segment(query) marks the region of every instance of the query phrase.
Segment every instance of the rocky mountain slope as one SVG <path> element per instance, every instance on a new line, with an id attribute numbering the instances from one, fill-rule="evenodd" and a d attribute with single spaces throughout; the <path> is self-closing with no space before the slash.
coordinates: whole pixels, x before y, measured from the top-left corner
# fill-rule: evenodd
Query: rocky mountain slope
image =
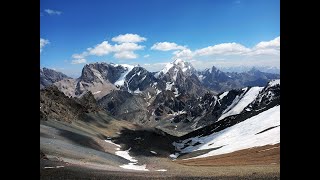
<path id="1" fill-rule="evenodd" d="M 60 81 L 64 79 L 71 79 L 71 78 L 64 74 L 60 72 L 58 72 L 54 70 L 46 68 L 40 68 L 40 89 L 41 89 L 50 85 L 56 82 Z"/>
<path id="2" fill-rule="evenodd" d="M 161 91 L 154 97 L 149 94 L 145 96 L 142 94 L 132 94 L 126 91 L 115 91 L 109 94 L 98 101 L 99 106 L 103 108 L 110 113 L 116 118 L 120 118 L 146 126 L 151 127 L 155 127 L 175 136 L 181 136 L 215 123 L 233 116 L 241 114 L 252 109 L 267 109 L 280 103 L 280 98 L 279 94 L 280 90 L 280 85 L 276 85 L 274 86 L 269 84 L 264 87 L 249 87 L 227 91 L 217 95 L 211 92 L 208 92 L 200 97 L 193 96 L 186 94 L 177 95 L 174 91 L 169 90 Z M 269 82 L 272 84 L 281 80 Z"/>
<path id="3" fill-rule="evenodd" d="M 280 80 L 275 80 L 268 83 L 267 87 L 260 88 L 259 93 L 251 92 L 249 96 L 244 95 L 238 102 L 236 106 L 231 104 L 224 112 L 219 120 L 210 125 L 204 127 L 189 133 L 181 137 L 179 141 L 173 143 L 177 150 L 175 156 L 188 153 L 192 153 L 199 157 L 204 157 L 226 153 L 257 146 L 261 146 L 271 144 L 276 144 L 280 142 L 280 93 Z M 210 151 L 203 151 L 205 150 L 212 150 Z M 222 95 L 225 97 L 228 95 Z M 240 103 L 241 109 L 239 106 Z"/>
<path id="4" fill-rule="evenodd" d="M 92 112 L 97 112 L 101 110 L 101 108 L 97 106 L 96 102 L 91 93 L 91 91 L 79 98 L 70 98 L 66 96 L 60 91 L 59 91 L 57 87 L 52 85 L 40 90 L 40 120 L 46 120 L 53 119 L 67 122 L 71 123 L 72 121 L 81 120 L 85 119 L 85 114 Z"/>

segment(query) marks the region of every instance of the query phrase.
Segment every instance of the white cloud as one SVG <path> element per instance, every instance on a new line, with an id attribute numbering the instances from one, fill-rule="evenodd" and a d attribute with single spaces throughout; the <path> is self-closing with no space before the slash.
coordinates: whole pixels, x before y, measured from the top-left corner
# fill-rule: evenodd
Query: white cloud
<path id="1" fill-rule="evenodd" d="M 182 50 L 187 48 L 184 46 L 177 45 L 176 43 L 168 42 L 158 42 L 154 44 L 151 48 L 153 50 L 165 51 L 176 50 Z"/>
<path id="2" fill-rule="evenodd" d="M 194 53 L 189 49 L 184 49 L 180 51 L 177 51 L 173 52 L 174 56 L 174 59 L 179 58 L 186 60 L 192 59 L 194 55 Z"/>
<path id="3" fill-rule="evenodd" d="M 220 54 L 229 55 L 233 55 L 238 54 L 238 55 L 246 53 L 250 51 L 250 49 L 243 46 L 244 45 L 239 44 L 232 42 L 234 43 L 224 43 L 212 46 L 207 47 L 205 48 L 199 49 L 195 51 L 195 54 L 201 56 L 215 55 Z"/>
<path id="4" fill-rule="evenodd" d="M 121 44 L 116 44 L 113 46 L 113 50 L 114 52 L 129 51 L 140 50 L 144 48 L 144 46 L 139 45 L 135 43 L 123 43 Z"/>
<path id="5" fill-rule="evenodd" d="M 145 58 L 147 58 L 151 56 L 148 54 L 143 56 Z"/>
<path id="6" fill-rule="evenodd" d="M 60 11 L 50 9 L 46 9 L 44 10 L 47 14 L 52 15 L 60 15 L 63 13 Z"/>
<path id="7" fill-rule="evenodd" d="M 44 47 L 45 46 L 50 43 L 49 40 L 41 38 L 40 39 L 40 52 L 41 54 L 42 50 Z"/>
<path id="8" fill-rule="evenodd" d="M 98 44 L 93 48 L 89 48 L 87 49 L 90 55 L 92 55 L 101 56 L 106 55 L 113 51 L 113 49 L 112 45 L 109 44 L 108 41 L 104 41 L 100 44 Z"/>
<path id="9" fill-rule="evenodd" d="M 254 48 L 259 49 L 268 49 L 273 48 L 275 49 L 280 48 L 280 36 L 270 41 L 263 41 L 257 44 Z"/>
<path id="10" fill-rule="evenodd" d="M 144 37 L 142 37 L 136 34 L 127 34 L 129 33 L 126 34 L 117 36 L 112 38 L 112 41 L 120 43 L 135 43 L 144 41 L 148 40 Z"/>
<path id="11" fill-rule="evenodd" d="M 118 59 L 134 59 L 138 57 L 139 56 L 133 52 L 135 51 L 144 49 L 145 46 L 140 45 L 134 42 L 143 41 L 147 39 L 139 36 L 140 35 L 132 34 L 128 34 L 124 35 L 120 35 L 111 39 L 114 41 L 122 42 L 120 44 L 116 44 L 112 45 L 107 41 L 103 41 L 102 43 L 98 44 L 93 47 L 87 48 L 87 50 L 79 54 L 73 54 L 72 56 L 75 60 L 73 61 L 78 62 L 78 59 L 83 59 L 89 55 L 100 56 L 108 55 L 109 54 L 114 53 L 114 57 Z"/>
<path id="12" fill-rule="evenodd" d="M 81 59 L 76 59 L 72 60 L 71 64 L 80 64 L 87 63 L 87 60 L 83 58 Z"/>
<path id="13" fill-rule="evenodd" d="M 144 48 L 144 46 L 139 45 L 135 43 L 125 43 L 112 45 L 107 42 L 109 41 L 103 41 L 102 43 L 97 45 L 93 48 L 89 48 L 86 50 L 88 50 L 90 55 L 102 56 L 114 52 L 114 57 L 118 59 L 134 59 L 138 57 L 133 51 L 138 50 L 140 50 Z"/>
<path id="14" fill-rule="evenodd" d="M 114 54 L 114 56 L 115 58 L 120 59 L 134 59 L 138 57 L 139 56 L 132 51 L 121 51 Z"/>
<path id="15" fill-rule="evenodd" d="M 254 47 L 252 49 L 250 53 L 247 54 L 251 56 L 262 55 L 280 55 L 280 36 L 270 41 L 263 41 L 259 43 Z"/>

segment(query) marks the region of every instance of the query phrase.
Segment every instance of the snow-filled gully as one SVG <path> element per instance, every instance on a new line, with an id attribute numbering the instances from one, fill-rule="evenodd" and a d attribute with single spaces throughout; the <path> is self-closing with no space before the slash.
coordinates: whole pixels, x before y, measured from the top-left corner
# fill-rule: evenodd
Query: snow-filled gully
<path id="1" fill-rule="evenodd" d="M 116 155 L 124 158 L 130 161 L 128 164 L 126 164 L 120 165 L 121 168 L 126 169 L 141 171 L 148 171 L 150 170 L 146 168 L 146 164 L 140 165 L 136 165 L 138 164 L 138 160 L 137 160 L 133 157 L 129 155 L 130 147 L 129 149 L 124 151 L 120 150 L 121 146 L 120 145 L 115 143 L 110 140 L 105 140 L 105 142 L 112 144 L 118 147 L 114 149 L 117 151 L 115 153 Z M 157 171 L 168 171 L 165 169 L 160 169 L 158 170 L 154 170 Z"/>

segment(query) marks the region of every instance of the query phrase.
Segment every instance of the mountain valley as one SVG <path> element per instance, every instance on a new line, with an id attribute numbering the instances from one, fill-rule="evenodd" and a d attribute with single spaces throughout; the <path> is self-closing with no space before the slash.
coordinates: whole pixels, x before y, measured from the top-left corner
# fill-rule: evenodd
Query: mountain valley
<path id="1" fill-rule="evenodd" d="M 158 72 L 150 72 L 139 66 L 102 63 L 86 64 L 83 68 L 80 78 L 73 79 L 63 74 L 46 68 L 40 69 L 40 179 L 49 179 L 56 175 L 56 178 L 102 178 L 107 176 L 111 179 L 168 179 L 195 179 L 199 178 L 208 179 L 213 176 L 223 179 L 235 179 L 239 177 L 250 179 L 275 179 L 279 178 L 280 150 L 280 75 L 261 72 L 256 69 L 241 73 L 224 72 L 214 67 L 201 71 L 196 70 L 191 63 L 177 59 Z"/>

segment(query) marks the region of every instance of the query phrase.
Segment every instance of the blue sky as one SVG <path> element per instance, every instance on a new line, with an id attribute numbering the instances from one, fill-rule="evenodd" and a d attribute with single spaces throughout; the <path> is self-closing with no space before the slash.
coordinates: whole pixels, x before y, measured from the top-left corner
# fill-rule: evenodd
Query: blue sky
<path id="1" fill-rule="evenodd" d="M 62 1 L 40 0 L 40 61 L 41 67 L 49 67 L 70 75 L 79 75 L 84 64 L 98 61 L 131 64 L 139 64 L 151 71 L 160 70 L 166 63 L 178 58 L 191 62 L 196 68 L 201 69 L 214 65 L 218 67 L 223 67 L 243 65 L 250 66 L 280 66 L 280 0 L 72 0 Z"/>

